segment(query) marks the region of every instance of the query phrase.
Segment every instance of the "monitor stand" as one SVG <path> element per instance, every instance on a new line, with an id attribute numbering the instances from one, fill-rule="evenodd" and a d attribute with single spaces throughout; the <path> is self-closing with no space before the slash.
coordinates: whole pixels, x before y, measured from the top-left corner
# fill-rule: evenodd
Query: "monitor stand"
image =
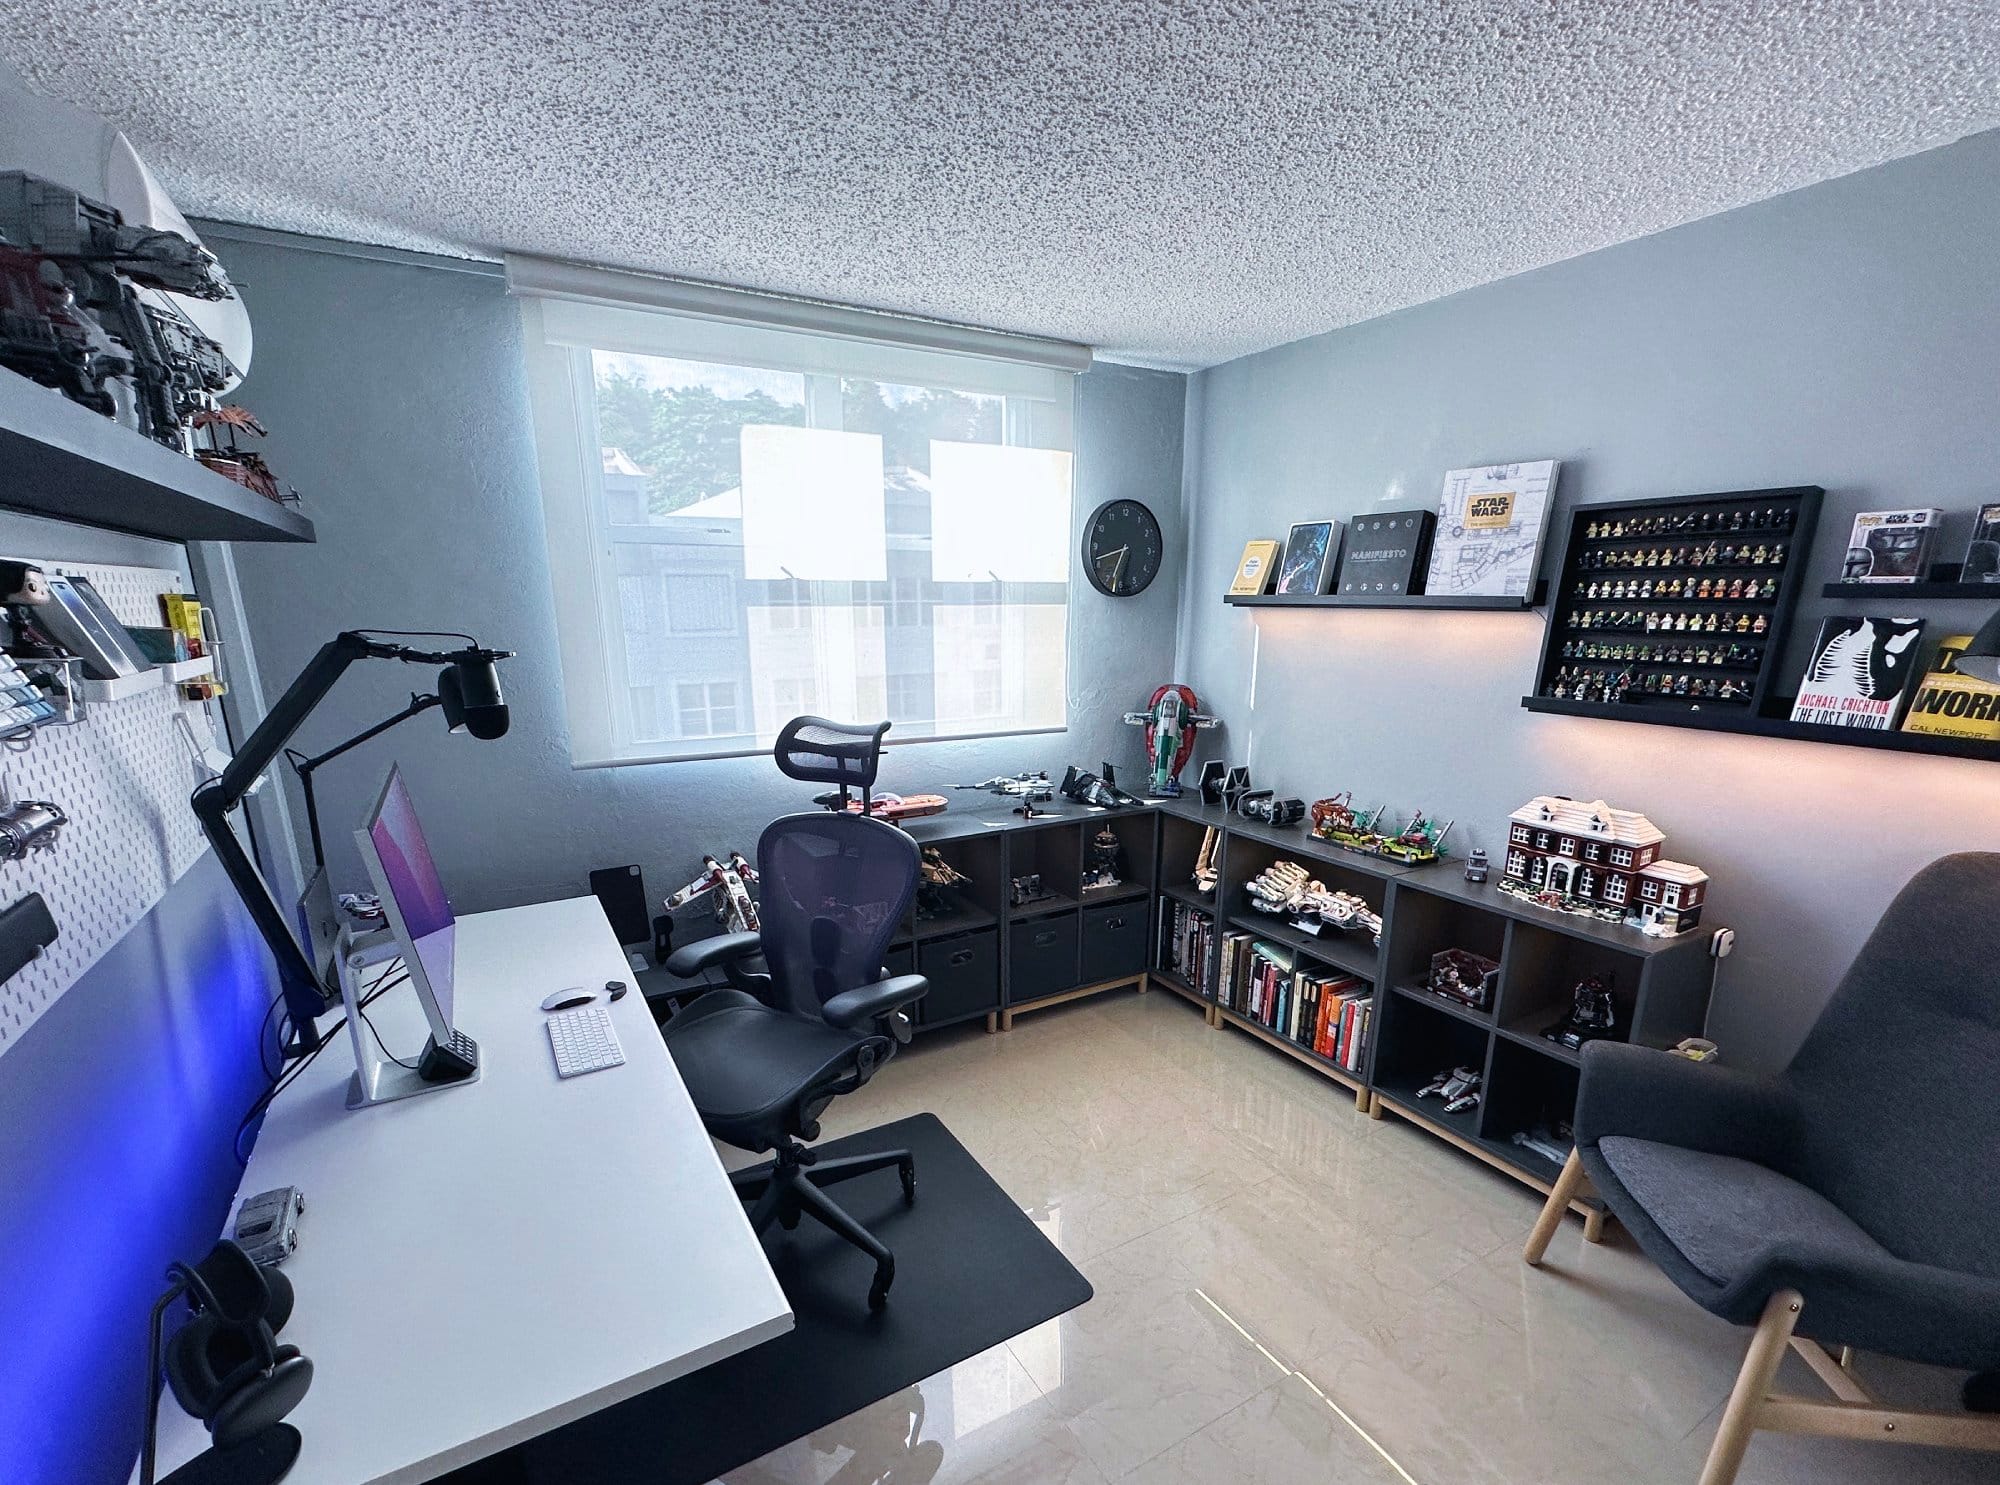
<path id="1" fill-rule="evenodd" d="M 476 1043 L 461 1035 L 454 1038 L 452 1046 L 440 1047 L 433 1036 L 427 1043 L 420 1059 L 413 1066 L 377 1054 L 358 1007 L 362 995 L 358 972 L 367 962 L 364 955 L 347 952 L 351 945 L 345 944 L 339 958 L 340 988 L 357 1067 L 347 1082 L 346 1108 L 355 1109 L 476 1083 L 481 1075 Z"/>

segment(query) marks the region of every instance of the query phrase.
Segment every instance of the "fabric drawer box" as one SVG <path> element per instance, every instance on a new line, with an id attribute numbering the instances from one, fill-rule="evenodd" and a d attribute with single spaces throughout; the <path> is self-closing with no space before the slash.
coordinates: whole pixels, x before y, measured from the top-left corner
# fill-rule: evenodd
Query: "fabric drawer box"
<path id="1" fill-rule="evenodd" d="M 1093 984 L 1139 974 L 1145 969 L 1150 912 L 1148 901 L 1140 899 L 1083 909 L 1081 931 L 1082 984 Z"/>
<path id="2" fill-rule="evenodd" d="M 1010 926 L 1008 1003 L 1022 1004 L 1078 986 L 1078 925 L 1076 912 L 1070 911 L 1014 923 Z"/>
<path id="3" fill-rule="evenodd" d="M 936 1024 L 976 1013 L 998 1010 L 1000 999 L 997 929 L 987 929 L 922 943 L 917 950 L 918 971 L 929 980 L 929 990 L 917 1007 L 919 1024 Z"/>

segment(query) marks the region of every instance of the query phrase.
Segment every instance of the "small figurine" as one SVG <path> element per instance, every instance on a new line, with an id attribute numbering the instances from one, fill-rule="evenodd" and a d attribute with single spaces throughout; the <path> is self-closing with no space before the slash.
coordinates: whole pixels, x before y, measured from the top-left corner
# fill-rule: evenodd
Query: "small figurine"
<path id="1" fill-rule="evenodd" d="M 1469 882 L 1482 884 L 1488 881 L 1490 867 L 1487 855 L 1483 848 L 1474 848 L 1469 852 L 1464 865 L 1464 879 Z"/>
<path id="2" fill-rule="evenodd" d="M 1139 806 L 1142 802 L 1117 786 L 1113 765 L 1107 761 L 1101 765 L 1103 777 L 1072 766 L 1068 768 L 1059 792 L 1065 797 L 1095 808 L 1107 809 Z"/>
<path id="3" fill-rule="evenodd" d="M 194 448 L 194 458 L 206 467 L 276 503 L 297 503 L 296 492 L 287 495 L 265 461 L 258 453 L 240 447 L 238 441 L 239 430 L 263 438 L 267 431 L 258 419 L 245 408 L 234 404 L 202 409 L 192 417 L 193 429 L 208 433 L 209 448 Z M 222 442 L 224 428 L 227 432 L 227 445 Z"/>
<path id="4" fill-rule="evenodd" d="M 920 920 L 951 916 L 959 912 L 961 904 L 955 889 L 971 879 L 949 864 L 935 846 L 924 846 L 921 853 L 920 876 L 916 897 L 916 915 Z"/>
<path id="5" fill-rule="evenodd" d="M 1568 1014 L 1542 1031 L 1543 1038 L 1576 1051 L 1587 1041 L 1616 1035 L 1616 1008 L 1612 992 L 1615 977 L 1608 972 L 1603 975 L 1591 975 L 1578 982 L 1572 993 L 1572 1004 Z"/>
<path id="6" fill-rule="evenodd" d="M 1480 1011 L 1486 1011 L 1492 1007 L 1500 973 L 1500 965 L 1495 961 L 1467 950 L 1454 948 L 1438 952 L 1431 957 L 1427 986 L 1430 992 Z"/>
<path id="7" fill-rule="evenodd" d="M 973 785 L 955 785 L 958 790 L 980 790 L 1008 797 L 1025 798 L 1035 802 L 1051 801 L 1054 796 L 1054 787 L 1046 770 L 1038 771 L 1026 771 L 1010 776 L 997 776 Z"/>
<path id="8" fill-rule="evenodd" d="M 760 927 L 757 906 L 747 889 L 758 882 L 758 873 L 738 851 L 730 851 L 726 866 L 709 854 L 702 858 L 703 872 L 684 887 L 666 898 L 664 904 L 669 913 L 677 911 L 699 897 L 714 894 L 715 919 L 725 933 L 758 932 Z"/>
<path id="9" fill-rule="evenodd" d="M 1010 879 L 1010 904 L 1015 907 L 1030 906 L 1054 900 L 1055 894 L 1044 888 L 1040 873 L 1030 873 Z"/>
<path id="10" fill-rule="evenodd" d="M 1419 1098 L 1441 1098 L 1444 1102 L 1444 1113 L 1451 1114 L 1466 1112 L 1479 1106 L 1482 1072 L 1467 1065 L 1438 1072 L 1418 1093 Z"/>
<path id="11" fill-rule="evenodd" d="M 1190 882 L 1197 892 L 1206 895 L 1214 892 L 1219 880 L 1219 870 L 1215 863 L 1220 837 L 1218 827 L 1210 826 L 1205 829 L 1203 840 Z"/>
<path id="12" fill-rule="evenodd" d="M 1202 714 L 1195 693 L 1185 685 L 1170 683 L 1156 687 L 1146 710 L 1126 713 L 1123 718 L 1126 724 L 1143 725 L 1152 772 L 1149 794 L 1157 798 L 1175 798 L 1181 794 L 1179 776 L 1193 749 L 1195 730 L 1218 727 L 1219 718 Z"/>
<path id="13" fill-rule="evenodd" d="M 1095 835 L 1088 850 L 1088 859 L 1082 875 L 1081 884 L 1084 889 L 1101 889 L 1119 885 L 1123 858 L 1122 844 L 1114 831 L 1106 824 Z"/>
<path id="14" fill-rule="evenodd" d="M 1202 767 L 1198 786 L 1204 803 L 1213 806 L 1222 806 L 1224 786 L 1230 771 L 1225 761 L 1217 759 L 1205 760 Z"/>

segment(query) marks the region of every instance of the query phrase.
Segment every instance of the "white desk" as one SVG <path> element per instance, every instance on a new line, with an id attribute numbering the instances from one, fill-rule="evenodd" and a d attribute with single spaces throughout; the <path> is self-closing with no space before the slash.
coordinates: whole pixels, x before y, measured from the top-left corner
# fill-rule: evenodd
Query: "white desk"
<path id="1" fill-rule="evenodd" d="M 297 1310 L 283 1334 L 315 1362 L 313 1387 L 291 1418 L 305 1442 L 287 1485 L 379 1485 L 426 1480 L 789 1331 L 792 1313 L 638 992 L 610 1006 L 627 1064 L 565 1081 L 557 1076 L 538 1003 L 553 989 L 632 976 L 594 897 L 473 915 L 458 925 L 456 1023 L 481 1045 L 480 1082 L 351 1112 L 343 1104 L 352 1058 L 344 1029 L 270 1109 L 239 1192 L 297 1184 L 307 1197 L 299 1249 L 284 1265 L 297 1290 Z M 393 1053 L 413 1060 L 428 1033 L 408 986 L 388 992 L 369 1011 Z M 159 1468 L 163 1475 L 208 1444 L 204 1429 L 163 1395 Z"/>

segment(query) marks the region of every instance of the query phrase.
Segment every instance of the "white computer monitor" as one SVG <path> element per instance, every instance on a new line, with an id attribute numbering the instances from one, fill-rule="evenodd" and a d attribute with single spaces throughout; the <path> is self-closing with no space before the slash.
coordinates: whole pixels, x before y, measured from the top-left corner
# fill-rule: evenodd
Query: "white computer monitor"
<path id="1" fill-rule="evenodd" d="M 418 1078 L 427 1086 L 447 1085 L 477 1075 L 477 1048 L 454 1026 L 455 915 L 436 868 L 435 861 L 399 769 L 392 766 L 382 792 L 355 839 L 432 1034 L 418 1068 Z M 379 1063 L 357 1069 L 357 1077 L 365 1086 L 372 1078 L 381 1091 L 361 1087 L 362 1098 L 350 1095 L 350 1102 L 375 1102 L 420 1091 Z M 359 1007 L 349 1006 L 351 1021 Z"/>

